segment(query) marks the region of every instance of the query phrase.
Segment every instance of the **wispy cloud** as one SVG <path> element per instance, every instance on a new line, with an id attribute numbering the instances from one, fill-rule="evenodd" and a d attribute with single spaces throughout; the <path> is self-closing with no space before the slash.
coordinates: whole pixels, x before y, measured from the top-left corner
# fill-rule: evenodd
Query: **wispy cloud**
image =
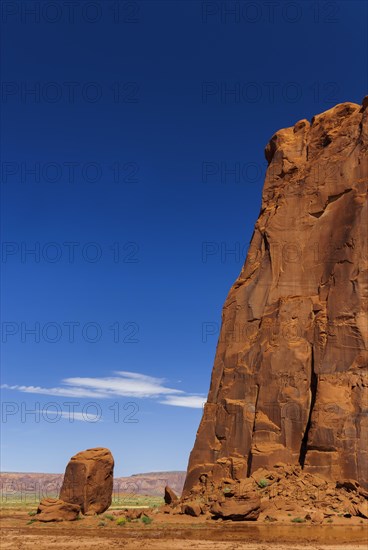
<path id="1" fill-rule="evenodd" d="M 83 388 L 74 387 L 70 388 L 64 387 L 58 387 L 46 388 L 37 386 L 11 385 L 3 384 L 1 386 L 2 389 L 15 390 L 26 393 L 31 393 L 47 395 L 55 396 L 60 397 L 73 397 L 86 398 L 90 397 L 97 398 L 104 398 L 108 396 L 103 393 L 101 393 Z"/>
<path id="2" fill-rule="evenodd" d="M 86 413 L 74 411 L 69 411 L 44 409 L 41 411 L 45 419 L 52 420 L 57 420 L 61 418 L 67 418 L 70 422 L 74 422 L 74 420 L 86 422 L 97 422 L 97 421 L 101 422 L 102 418 L 98 414 Z"/>
<path id="3" fill-rule="evenodd" d="M 193 408 L 202 408 L 207 399 L 203 396 L 189 395 L 185 395 L 183 396 L 166 396 L 163 400 L 159 401 L 161 404 L 175 406 Z"/>
<path id="4" fill-rule="evenodd" d="M 159 399 L 159 403 L 166 405 L 195 408 L 201 408 L 205 398 L 201 396 L 188 394 L 181 390 L 165 386 L 165 379 L 127 371 L 114 371 L 114 376 L 106 377 L 74 377 L 62 379 L 60 386 L 50 388 L 38 386 L 12 385 L 3 384 L 1 387 L 5 389 L 18 391 L 26 393 L 31 393 L 63 397 L 96 398 L 100 399 L 122 397 Z"/>

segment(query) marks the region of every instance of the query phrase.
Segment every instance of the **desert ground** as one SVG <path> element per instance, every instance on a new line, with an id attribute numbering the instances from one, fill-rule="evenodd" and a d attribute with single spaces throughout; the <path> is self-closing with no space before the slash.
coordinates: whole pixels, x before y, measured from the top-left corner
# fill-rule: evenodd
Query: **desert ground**
<path id="1" fill-rule="evenodd" d="M 366 548 L 368 541 L 367 520 L 362 521 L 356 518 L 336 518 L 334 524 L 317 525 L 292 523 L 291 518 L 287 516 L 276 525 L 274 523 L 213 521 L 204 517 L 194 519 L 186 515 L 176 516 L 162 513 L 157 509 L 150 509 L 151 523 L 144 523 L 140 519 L 118 525 L 119 511 L 116 506 L 99 516 L 86 517 L 74 522 L 41 523 L 34 521 L 33 516 L 35 507 L 34 503 L 21 504 L 8 502 L 1 508 L 1 550 L 30 550 L 36 548 L 43 550 L 65 550 L 112 549 L 136 550 L 140 549 L 157 550 L 299 550 L 307 548 L 311 550 L 350 550 Z"/>

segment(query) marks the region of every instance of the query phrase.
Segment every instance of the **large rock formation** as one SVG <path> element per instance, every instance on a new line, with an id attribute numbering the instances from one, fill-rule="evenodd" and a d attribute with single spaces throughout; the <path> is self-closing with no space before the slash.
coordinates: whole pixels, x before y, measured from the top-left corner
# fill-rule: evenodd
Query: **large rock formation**
<path id="1" fill-rule="evenodd" d="M 112 502 L 113 476 L 114 461 L 111 452 L 105 448 L 92 448 L 78 453 L 70 459 L 66 469 L 62 487 L 60 491 L 60 499 L 65 502 L 79 505 L 83 514 L 98 514 L 103 512 L 108 509 Z"/>
<path id="2" fill-rule="evenodd" d="M 368 109 L 367 97 L 362 106 L 352 103 L 340 104 L 308 121 L 303 119 L 291 127 L 278 131 L 267 145 L 265 153 L 269 164 L 264 185 L 261 210 L 256 224 L 245 264 L 224 305 L 221 332 L 218 344 L 208 399 L 190 458 L 183 496 L 200 492 L 226 478 L 240 481 L 259 468 L 270 468 L 279 462 L 300 466 L 304 471 L 337 480 L 356 479 L 363 486 L 368 486 L 367 437 L 368 433 L 367 350 L 367 253 Z"/>

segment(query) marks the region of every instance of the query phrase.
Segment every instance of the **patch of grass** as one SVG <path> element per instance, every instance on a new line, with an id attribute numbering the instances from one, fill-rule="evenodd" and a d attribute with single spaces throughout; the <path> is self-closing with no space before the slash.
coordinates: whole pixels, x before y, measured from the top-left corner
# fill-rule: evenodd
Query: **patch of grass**
<path id="1" fill-rule="evenodd" d="M 290 516 L 293 514 L 289 513 L 286 515 Z"/>
<path id="2" fill-rule="evenodd" d="M 28 525 L 35 523 L 36 520 L 30 519 L 32 520 L 30 520 L 25 524 Z"/>
<path id="3" fill-rule="evenodd" d="M 115 519 L 113 515 L 109 514 L 105 514 L 104 517 L 104 518 L 109 520 L 112 521 Z"/>
<path id="4" fill-rule="evenodd" d="M 148 525 L 153 522 L 152 518 L 149 517 L 145 515 L 144 514 L 141 518 L 141 521 L 146 525 Z"/>
<path id="5" fill-rule="evenodd" d="M 231 490 L 231 488 L 230 487 L 226 487 L 223 489 L 223 493 L 225 493 L 225 494 L 230 492 Z"/>
<path id="6" fill-rule="evenodd" d="M 37 513 L 38 512 L 34 510 L 27 513 L 29 514 L 27 515 L 31 516 L 35 516 Z"/>
<path id="7" fill-rule="evenodd" d="M 104 527 L 106 524 L 106 522 L 102 521 L 101 520 L 98 524 L 99 527 Z"/>
<path id="8" fill-rule="evenodd" d="M 329 518 L 327 521 L 327 523 L 333 523 L 333 519 Z"/>
<path id="9" fill-rule="evenodd" d="M 306 521 L 305 518 L 296 517 L 291 519 L 291 522 L 296 523 L 304 523 Z"/>
<path id="10" fill-rule="evenodd" d="M 268 486 L 268 481 L 264 478 L 263 478 L 258 481 L 258 485 L 260 488 L 264 488 Z"/>
<path id="11" fill-rule="evenodd" d="M 162 497 L 135 494 L 113 493 L 112 502 L 110 509 L 111 510 L 115 509 L 141 507 L 150 507 L 159 506 L 165 503 Z"/>
<path id="12" fill-rule="evenodd" d="M 38 505 L 42 497 L 40 495 L 37 491 L 33 492 L 15 492 L 8 495 L 6 491 L 2 491 L 0 499 L 0 505 L 2 509 L 14 508 L 19 509 L 26 510 L 30 511 L 35 509 Z M 58 493 L 49 492 L 45 497 L 50 498 L 58 498 Z"/>
<path id="13" fill-rule="evenodd" d="M 123 516 L 124 517 L 120 517 L 116 520 L 116 524 L 119 526 L 122 526 L 126 524 L 127 523 L 127 519 Z"/>

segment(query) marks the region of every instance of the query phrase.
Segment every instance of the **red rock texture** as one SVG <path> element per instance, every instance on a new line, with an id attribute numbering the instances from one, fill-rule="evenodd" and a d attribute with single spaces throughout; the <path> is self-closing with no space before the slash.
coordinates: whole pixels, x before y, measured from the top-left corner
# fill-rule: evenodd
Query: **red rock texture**
<path id="1" fill-rule="evenodd" d="M 175 493 L 169 486 L 165 486 L 164 493 L 164 498 L 165 504 L 169 504 L 169 505 L 177 501 L 178 499 L 177 495 Z"/>
<path id="2" fill-rule="evenodd" d="M 81 510 L 79 505 L 75 504 L 68 503 L 58 499 L 43 499 L 40 503 L 37 510 L 37 514 L 35 517 L 36 520 L 42 522 L 67 521 L 72 521 L 77 519 Z"/>
<path id="3" fill-rule="evenodd" d="M 236 498 L 226 499 L 221 502 L 219 501 L 214 504 L 210 510 L 211 514 L 216 518 L 228 519 L 233 521 L 248 520 L 252 521 L 257 520 L 260 514 L 261 500 L 257 495 L 253 498 L 245 499 L 234 499 Z"/>
<path id="4" fill-rule="evenodd" d="M 189 515 L 193 517 L 199 517 L 202 513 L 202 508 L 200 504 L 196 502 L 186 502 L 182 507 L 182 513 Z"/>
<path id="5" fill-rule="evenodd" d="M 271 468 L 278 462 L 301 466 L 302 470 L 334 480 L 353 479 L 368 488 L 368 467 L 367 298 L 368 294 L 367 263 L 368 100 L 362 106 L 352 103 L 339 104 L 309 121 L 301 120 L 292 127 L 280 130 L 272 137 L 265 150 L 268 166 L 264 185 L 261 210 L 254 231 L 245 265 L 229 293 L 223 309 L 222 324 L 207 402 L 190 458 L 183 496 L 187 496 L 200 490 L 204 483 L 215 484 L 222 479 L 242 480 L 260 468 Z"/>
<path id="6" fill-rule="evenodd" d="M 83 514 L 98 514 L 103 512 L 108 509 L 112 502 L 113 476 L 114 461 L 111 452 L 105 448 L 94 448 L 80 452 L 71 458 L 66 469 L 62 486 L 60 492 L 60 499 L 66 502 L 79 505 Z"/>

